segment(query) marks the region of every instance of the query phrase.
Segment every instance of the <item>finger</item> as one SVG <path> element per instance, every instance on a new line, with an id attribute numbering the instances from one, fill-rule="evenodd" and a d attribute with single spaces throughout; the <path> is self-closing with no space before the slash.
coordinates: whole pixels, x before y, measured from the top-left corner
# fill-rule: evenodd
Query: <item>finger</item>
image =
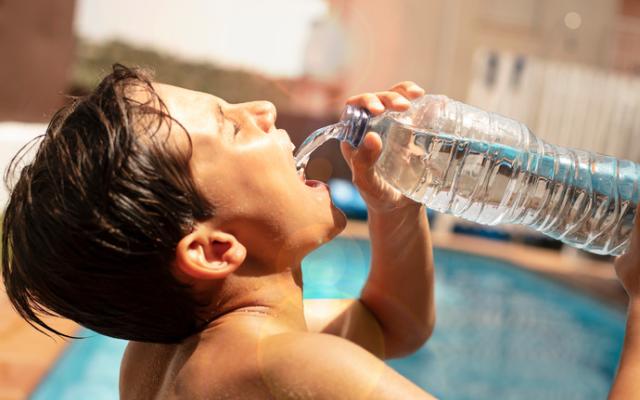
<path id="1" fill-rule="evenodd" d="M 385 107 L 380 99 L 375 94 L 371 93 L 366 93 L 354 96 L 347 99 L 347 104 L 367 109 L 372 115 L 378 115 L 385 111 Z"/>
<path id="2" fill-rule="evenodd" d="M 352 162 L 353 154 L 355 150 L 355 149 L 350 143 L 346 142 L 341 142 L 340 145 L 340 149 L 342 154 L 345 161 L 348 165 L 350 169 L 353 169 Z"/>
<path id="3" fill-rule="evenodd" d="M 401 94 L 397 92 L 391 91 L 384 91 L 375 93 L 379 99 L 384 105 L 386 109 L 394 111 L 404 111 L 408 109 L 411 105 L 410 101 Z"/>
<path id="4" fill-rule="evenodd" d="M 410 81 L 406 81 L 396 84 L 389 90 L 397 92 L 409 99 L 414 99 L 422 96 L 425 94 L 425 90 L 418 85 L 414 82 Z"/>
<path id="5" fill-rule="evenodd" d="M 634 227 L 631 235 L 629 249 L 635 253 L 640 251 L 640 203 L 635 212 L 634 223 Z"/>
<path id="6" fill-rule="evenodd" d="M 404 81 L 396 84 L 392 86 L 390 90 L 396 91 L 400 91 L 409 93 L 414 92 L 424 92 L 424 89 L 419 86 L 419 85 L 412 81 Z"/>
<path id="7" fill-rule="evenodd" d="M 364 137 L 358 148 L 355 148 L 346 142 L 341 142 L 340 147 L 343 157 L 354 174 L 361 174 L 372 168 L 379 157 L 382 149 L 382 142 L 379 135 L 373 132 L 369 132 Z"/>
<path id="8" fill-rule="evenodd" d="M 382 147 L 382 143 L 379 135 L 371 132 L 366 135 L 358 149 L 354 150 L 352 161 L 352 182 L 363 192 L 370 192 L 375 190 L 375 170 L 374 166 L 381 153 Z"/>
<path id="9" fill-rule="evenodd" d="M 358 175 L 367 176 L 370 172 L 372 173 L 374 165 L 381 153 L 382 149 L 382 142 L 380 136 L 376 133 L 372 132 L 368 132 L 357 149 L 354 150 L 351 157 L 352 163 L 352 170 L 355 179 Z"/>

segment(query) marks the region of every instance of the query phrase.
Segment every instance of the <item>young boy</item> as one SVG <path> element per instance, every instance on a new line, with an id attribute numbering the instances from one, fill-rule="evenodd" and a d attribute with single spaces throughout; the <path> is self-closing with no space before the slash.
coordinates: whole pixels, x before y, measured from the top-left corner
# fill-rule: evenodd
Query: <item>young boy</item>
<path id="1" fill-rule="evenodd" d="M 354 172 L 354 178 L 369 206 L 372 250 L 371 274 L 359 300 L 302 300 L 301 260 L 311 251 L 335 237 L 345 226 L 345 216 L 332 205 L 326 185 L 301 179 L 295 169 L 291 142 L 286 132 L 275 128 L 276 110 L 270 102 L 230 104 L 215 96 L 151 82 L 142 72 L 117 65 L 92 94 L 56 113 L 32 163 L 21 171 L 5 215 L 3 230 L 3 275 L 9 297 L 21 315 L 36 326 L 47 329 L 37 315 L 42 312 L 62 315 L 100 333 L 130 340 L 121 368 L 121 395 L 122 399 L 193 398 L 429 398 L 425 393 L 381 362 L 381 358 L 405 355 L 419 348 L 431 334 L 434 322 L 432 253 L 424 208 L 385 186 L 371 168 L 381 145 L 379 136 L 367 136 L 362 150 L 342 149 Z M 424 90 L 409 82 L 397 85 L 392 91 L 356 96 L 349 101 L 379 114 L 385 109 L 406 110 L 409 99 L 422 95 Z"/>
<path id="2" fill-rule="evenodd" d="M 8 295 L 21 316 L 38 328 L 51 330 L 38 316 L 44 313 L 64 316 L 100 333 L 131 340 L 122 362 L 120 391 L 122 399 L 362 399 L 430 399 L 429 395 L 385 365 L 380 359 L 410 354 L 430 337 L 434 324 L 432 248 L 424 208 L 386 185 L 372 168 L 382 148 L 379 136 L 369 133 L 357 151 L 343 144 L 342 151 L 353 172 L 353 179 L 368 205 L 372 258 L 370 275 L 358 300 L 302 300 L 301 261 L 306 254 L 336 236 L 345 226 L 345 216 L 332 205 L 326 185 L 298 177 L 288 134 L 275 128 L 276 110 L 270 102 L 255 102 L 232 105 L 215 96 L 151 82 L 142 72 L 117 65 L 92 94 L 74 101 L 55 115 L 32 163 L 22 169 L 5 214 L 3 228 L 3 277 Z M 409 81 L 384 92 L 356 96 L 347 101 L 377 114 L 387 109 L 401 111 L 425 91 Z M 639 353 L 635 329 L 630 325 L 618 380 L 612 394 L 628 399 L 635 390 Z M 637 233 L 630 251 L 617 266 L 632 299 L 640 292 Z M 640 307 L 632 301 L 629 323 L 637 326 Z"/>

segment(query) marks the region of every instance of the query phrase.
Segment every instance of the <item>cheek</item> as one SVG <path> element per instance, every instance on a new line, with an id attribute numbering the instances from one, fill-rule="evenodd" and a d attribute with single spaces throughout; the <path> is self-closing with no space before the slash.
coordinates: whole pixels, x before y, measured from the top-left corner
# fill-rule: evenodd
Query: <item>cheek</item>
<path id="1" fill-rule="evenodd" d="M 229 183 L 227 187 L 233 187 L 235 201 L 244 204 L 246 211 L 252 213 L 265 216 L 280 216 L 287 213 L 295 205 L 299 188 L 294 187 L 297 182 L 292 182 L 286 179 L 286 177 L 272 169 L 261 168 L 253 170 L 237 170 L 231 175 L 228 178 Z"/>
<path id="2" fill-rule="evenodd" d="M 278 221 L 281 225 L 290 222 L 302 223 L 301 219 L 324 220 L 330 217 L 328 195 L 321 192 L 310 191 L 299 179 L 295 171 L 292 159 L 288 159 L 282 150 L 264 146 L 256 147 L 250 151 L 236 152 L 233 157 L 216 160 L 223 162 L 223 167 L 218 168 L 216 176 L 211 178 L 208 184 L 214 197 L 224 201 L 226 210 L 236 215 L 273 221 Z"/>
<path id="3" fill-rule="evenodd" d="M 266 148 L 259 152 L 253 152 L 253 154 L 247 154 L 243 157 L 238 166 L 238 173 L 243 181 L 243 185 L 256 191 L 256 193 L 267 197 L 280 197 L 283 195 L 290 195 L 294 192 L 299 190 L 300 183 L 297 179 L 292 161 L 284 158 L 282 151 L 276 152 L 275 150 Z"/>

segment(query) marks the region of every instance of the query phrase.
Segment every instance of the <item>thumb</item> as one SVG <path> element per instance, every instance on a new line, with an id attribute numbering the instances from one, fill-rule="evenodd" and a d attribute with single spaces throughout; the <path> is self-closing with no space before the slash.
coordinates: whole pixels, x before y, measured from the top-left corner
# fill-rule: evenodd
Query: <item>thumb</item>
<path id="1" fill-rule="evenodd" d="M 355 152 L 355 148 L 350 144 L 347 142 L 340 142 L 340 146 L 341 152 L 345 161 L 346 161 L 348 165 L 351 169 L 353 168 L 352 163 L 353 153 Z"/>
<path id="2" fill-rule="evenodd" d="M 363 139 L 360 146 L 352 152 L 352 167 L 354 173 L 364 173 L 372 169 L 380 155 L 382 150 L 382 141 L 379 135 L 374 132 L 369 132 Z"/>
<path id="3" fill-rule="evenodd" d="M 634 222 L 634 226 L 631 234 L 629 250 L 630 250 L 636 253 L 640 250 L 640 204 L 635 212 Z"/>

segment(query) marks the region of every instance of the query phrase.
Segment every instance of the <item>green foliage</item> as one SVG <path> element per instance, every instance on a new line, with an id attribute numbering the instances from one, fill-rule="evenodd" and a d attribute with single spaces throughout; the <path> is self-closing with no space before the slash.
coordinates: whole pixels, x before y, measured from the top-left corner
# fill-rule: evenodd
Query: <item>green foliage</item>
<path id="1" fill-rule="evenodd" d="M 117 62 L 129 66 L 139 66 L 147 68 L 154 72 L 155 80 L 194 90 L 210 93 L 222 98 L 232 103 L 266 99 L 272 101 L 279 107 L 289 108 L 289 97 L 282 84 L 272 79 L 248 71 L 227 69 L 208 63 L 200 63 L 183 60 L 147 49 L 136 48 L 122 42 L 115 41 L 102 44 L 94 44 L 77 39 L 76 58 L 72 76 L 72 85 L 77 92 L 85 92 L 96 86 L 100 79 L 111 70 L 111 65 Z"/>

